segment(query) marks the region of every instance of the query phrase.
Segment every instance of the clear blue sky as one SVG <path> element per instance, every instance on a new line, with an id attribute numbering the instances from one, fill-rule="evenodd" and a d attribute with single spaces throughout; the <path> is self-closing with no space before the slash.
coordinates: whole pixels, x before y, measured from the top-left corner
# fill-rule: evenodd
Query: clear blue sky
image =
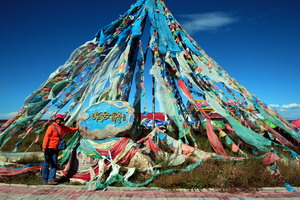
<path id="1" fill-rule="evenodd" d="M 278 111 L 287 118 L 300 118 L 300 11 L 300 0 L 212 0 L 208 1 L 200 0 L 165 0 L 167 6 L 183 26 L 206 52 L 224 68 L 232 76 L 267 104 Z M 59 1 L 51 0 L 11 0 L 1 2 L 0 13 L 0 66 L 1 70 L 0 87 L 1 94 L 0 103 L 0 118 L 7 118 L 22 107 L 24 99 L 44 82 L 50 74 L 66 61 L 73 50 L 85 42 L 93 39 L 96 32 L 102 27 L 110 23 L 126 11 L 135 0 L 63 0 Z"/>

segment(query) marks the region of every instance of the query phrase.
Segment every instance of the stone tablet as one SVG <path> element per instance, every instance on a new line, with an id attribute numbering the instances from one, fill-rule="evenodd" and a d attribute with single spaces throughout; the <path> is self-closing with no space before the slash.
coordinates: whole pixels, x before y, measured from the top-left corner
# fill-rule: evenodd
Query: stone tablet
<path id="1" fill-rule="evenodd" d="M 81 136 L 86 139 L 105 139 L 114 137 L 123 136 L 130 134 L 129 132 L 132 127 L 134 119 L 134 110 L 128 102 L 122 101 L 105 101 L 92 105 L 87 108 L 80 114 L 79 119 L 79 128 Z"/>

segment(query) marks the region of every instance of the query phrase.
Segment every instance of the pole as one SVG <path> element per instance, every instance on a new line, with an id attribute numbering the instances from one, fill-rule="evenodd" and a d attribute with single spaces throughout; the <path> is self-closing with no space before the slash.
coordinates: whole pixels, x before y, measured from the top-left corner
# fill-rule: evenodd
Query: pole
<path id="1" fill-rule="evenodd" d="M 152 125 L 152 129 L 156 128 L 155 127 L 155 79 L 152 75 L 152 120 L 153 124 Z"/>

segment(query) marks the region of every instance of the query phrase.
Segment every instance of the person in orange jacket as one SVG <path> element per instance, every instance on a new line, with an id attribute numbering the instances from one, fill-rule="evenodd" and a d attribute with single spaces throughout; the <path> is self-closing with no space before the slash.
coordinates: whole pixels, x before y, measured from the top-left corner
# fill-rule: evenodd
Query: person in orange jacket
<path id="1" fill-rule="evenodd" d="M 76 132 L 79 128 L 78 127 L 74 128 L 65 126 L 62 124 L 64 121 L 64 116 L 58 113 L 55 117 L 55 121 L 49 126 L 45 134 L 42 146 L 42 150 L 44 153 L 44 161 L 42 169 L 42 184 L 56 185 L 58 183 L 55 181 L 56 173 L 58 152 L 59 154 L 58 146 L 60 141 L 63 137 L 65 133 L 72 133 Z"/>

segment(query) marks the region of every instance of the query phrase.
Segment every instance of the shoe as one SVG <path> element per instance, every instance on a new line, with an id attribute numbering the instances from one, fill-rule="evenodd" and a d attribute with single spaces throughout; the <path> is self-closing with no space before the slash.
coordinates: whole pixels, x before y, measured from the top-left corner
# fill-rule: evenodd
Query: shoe
<path id="1" fill-rule="evenodd" d="M 42 182 L 42 185 L 47 185 L 47 182 Z"/>
<path id="2" fill-rule="evenodd" d="M 47 184 L 50 185 L 56 185 L 59 184 L 55 181 L 48 181 Z"/>

